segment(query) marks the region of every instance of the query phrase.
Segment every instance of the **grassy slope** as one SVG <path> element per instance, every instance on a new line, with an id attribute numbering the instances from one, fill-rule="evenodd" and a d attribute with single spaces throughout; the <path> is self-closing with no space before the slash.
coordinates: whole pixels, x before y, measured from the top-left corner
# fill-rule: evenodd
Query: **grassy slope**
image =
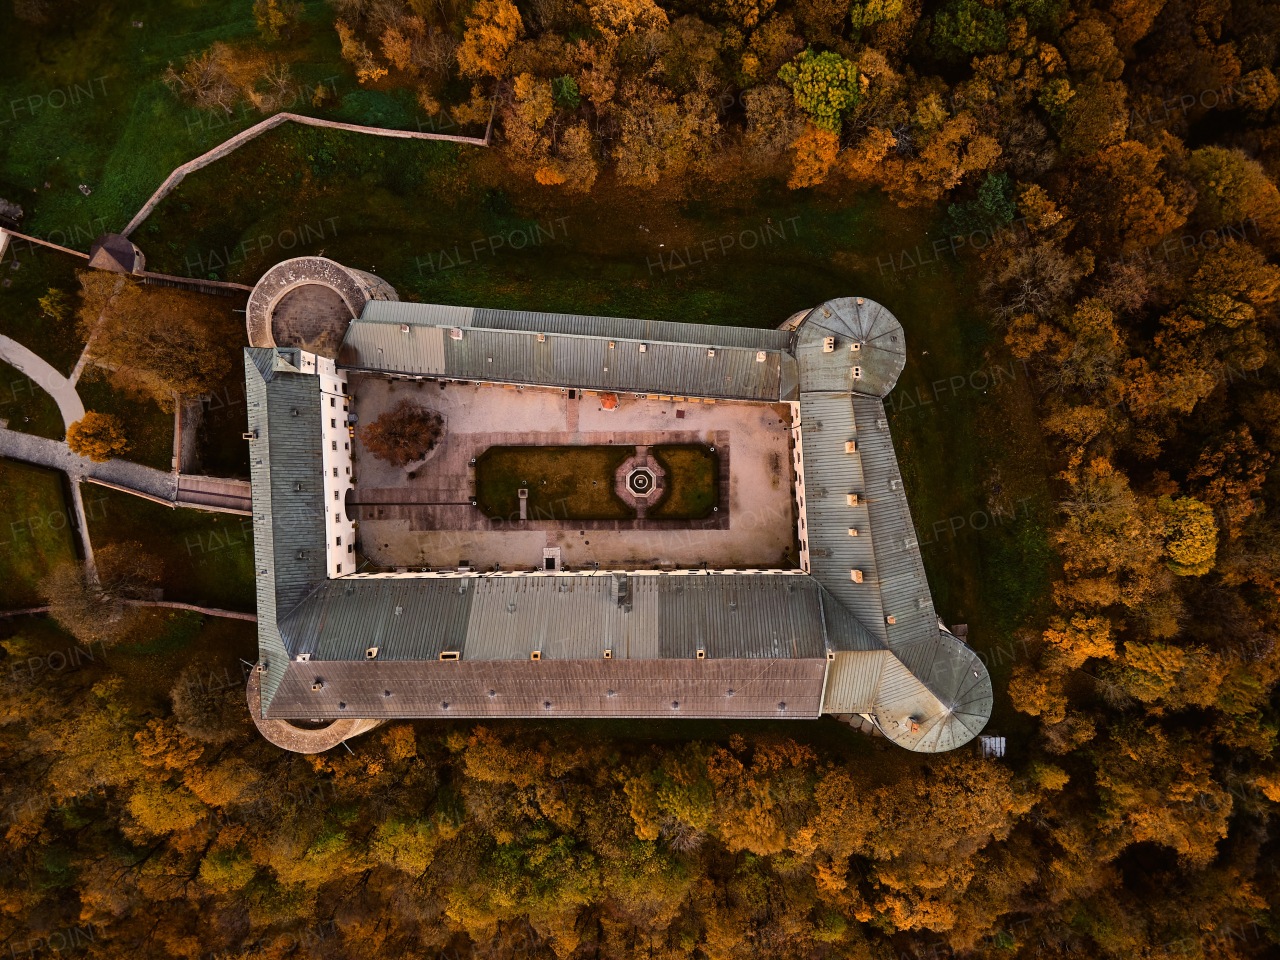
<path id="1" fill-rule="evenodd" d="M 38 583 L 57 564 L 76 560 L 75 541 L 61 478 L 57 473 L 0 459 L 0 606 L 7 608 L 22 607 L 39 603 Z"/>
<path id="2" fill-rule="evenodd" d="M 170 509 L 129 494 L 107 491 L 105 504 L 89 522 L 95 548 L 114 542 L 140 541 L 146 550 L 161 560 L 163 567 L 162 586 L 167 599 L 252 612 L 255 606 L 255 585 L 251 518 L 182 509 Z"/>
<path id="3" fill-rule="evenodd" d="M 284 106 L 292 112 L 376 125 L 414 127 L 417 118 L 408 93 L 361 90 L 340 56 L 331 7 L 321 0 L 305 2 L 302 26 L 288 42 L 267 46 L 257 37 L 250 0 L 206 4 L 192 0 L 132 0 L 127 6 L 112 2 L 86 6 L 71 31 L 39 31 L 17 21 L 6 3 L 0 10 L 0 29 L 8 41 L 0 70 L 0 193 L 27 208 L 26 229 L 84 251 L 100 232 L 121 229 L 173 169 L 264 118 L 244 105 L 228 116 L 193 110 L 177 99 L 162 83 L 164 69 L 221 42 L 237 47 L 256 47 L 290 64 L 294 79 L 306 93 Z M 337 92 L 329 107 L 313 108 L 309 94 L 321 85 Z M 93 190 L 86 198 L 78 188 L 81 183 Z"/>

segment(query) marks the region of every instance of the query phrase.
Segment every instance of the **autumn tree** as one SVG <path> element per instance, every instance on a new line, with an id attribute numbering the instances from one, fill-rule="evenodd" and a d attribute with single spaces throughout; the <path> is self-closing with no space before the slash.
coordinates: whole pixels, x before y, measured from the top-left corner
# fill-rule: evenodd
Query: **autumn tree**
<path id="1" fill-rule="evenodd" d="M 90 359 L 106 368 L 114 378 L 150 395 L 163 409 L 172 409 L 175 395 L 193 398 L 211 392 L 222 386 L 240 361 L 238 344 L 243 341 L 243 326 L 226 298 L 171 288 L 146 286 L 127 280 L 105 304 L 95 294 L 98 281 L 91 270 L 81 276 L 85 286 L 78 317 L 79 332 L 89 344 Z"/>
<path id="2" fill-rule="evenodd" d="M 1069 494 L 1061 504 L 1064 520 L 1056 535 L 1070 583 L 1057 586 L 1057 595 L 1096 608 L 1118 603 L 1135 608 L 1148 599 L 1156 587 L 1155 569 L 1163 554 L 1165 522 L 1153 503 L 1134 491 L 1127 477 L 1105 458 L 1099 457 L 1086 461 L 1077 453 L 1063 475 Z"/>
<path id="3" fill-rule="evenodd" d="M 54 569 L 40 585 L 41 593 L 49 605 L 49 615 L 77 639 L 87 642 L 114 643 L 128 635 L 138 623 L 137 611 L 130 606 L 130 601 L 145 599 L 161 580 L 162 565 L 146 552 L 141 544 L 136 542 L 111 543 L 95 550 L 95 569 L 89 569 L 78 564 L 66 563 Z"/>
<path id="4" fill-rule="evenodd" d="M 627 88 L 623 95 L 628 107 L 620 109 L 620 138 L 614 153 L 618 177 L 626 183 L 653 187 L 666 180 L 675 185 L 679 178 L 698 167 L 709 155 L 720 125 L 710 100 L 704 94 L 690 93 L 677 100 L 659 89 L 640 85 Z"/>
<path id="5" fill-rule="evenodd" d="M 1242 231 L 1262 232 L 1273 245 L 1280 237 L 1280 191 L 1258 162 L 1239 150 L 1207 145 L 1191 152 L 1188 167 L 1190 176 L 1196 187 L 1199 200 L 1198 212 L 1210 227 L 1232 226 Z"/>
<path id="6" fill-rule="evenodd" d="M 193 663 L 184 668 L 176 680 L 170 692 L 174 715 L 181 731 L 195 740 L 207 743 L 224 743 L 232 739 L 243 730 L 245 717 L 244 683 L 238 672 L 211 670 L 203 664 Z"/>
<path id="7" fill-rule="evenodd" d="M 792 170 L 787 182 L 789 188 L 794 189 L 822 184 L 836 160 L 839 149 L 838 134 L 809 122 L 793 144 L 794 158 Z"/>
<path id="8" fill-rule="evenodd" d="M 465 32 L 456 53 L 458 65 L 465 76 L 501 78 L 509 71 L 508 56 L 523 28 L 519 12 L 511 0 L 480 0 L 467 17 Z"/>
<path id="9" fill-rule="evenodd" d="M 402 400 L 392 409 L 383 413 L 360 431 L 361 439 L 366 448 L 376 457 L 401 468 L 422 459 L 436 446 L 443 434 L 443 420 L 440 415 L 408 400 Z"/>
<path id="10" fill-rule="evenodd" d="M 1184 224 L 1194 205 L 1194 193 L 1188 185 L 1166 171 L 1164 152 L 1135 141 L 1126 141 L 1103 149 L 1081 164 L 1069 204 L 1086 236 L 1093 242 L 1105 248 L 1126 252 L 1151 246 Z"/>
<path id="11" fill-rule="evenodd" d="M 797 106 L 807 114 L 815 126 L 834 134 L 839 134 L 844 114 L 855 105 L 859 92 L 859 80 L 856 66 L 835 52 L 829 51 L 817 53 L 808 48 L 791 62 L 783 65 L 778 74 L 779 79 L 790 87 Z"/>
<path id="12" fill-rule="evenodd" d="M 943 58 L 955 60 L 964 59 L 975 54 L 990 53 L 1003 49 L 1008 39 L 1006 22 L 1001 11 L 976 0 L 951 0 L 934 18 L 931 41 L 935 50 Z"/>
<path id="13" fill-rule="evenodd" d="M 254 0 L 253 11 L 255 22 L 259 32 L 265 39 L 276 41 L 288 36 L 299 22 L 302 11 L 302 4 L 293 0 Z"/>
<path id="14" fill-rule="evenodd" d="M 358 80 L 361 84 L 376 82 L 387 75 L 387 69 L 379 63 L 370 48 L 356 36 L 355 29 L 344 20 L 340 19 L 335 22 L 335 28 L 340 40 L 342 58 L 354 67 Z"/>
<path id="15" fill-rule="evenodd" d="M 67 429 L 66 442 L 71 452 L 96 462 L 105 462 L 128 453 L 130 446 L 126 436 L 123 422 L 117 416 L 89 411 L 81 419 L 72 423 Z"/>
<path id="16" fill-rule="evenodd" d="M 1165 549 L 1169 568 L 1180 576 L 1200 576 L 1212 569 L 1217 544 L 1217 526 L 1212 510 L 1208 505 L 1189 497 L 1177 498 L 1163 497 L 1158 503 L 1159 510 L 1165 518 Z"/>
<path id="17" fill-rule="evenodd" d="M 216 44 L 213 48 L 189 57 L 180 71 L 169 63 L 163 76 L 164 83 L 176 94 L 182 97 L 197 108 L 223 111 L 228 114 L 233 111 L 239 96 L 239 89 L 232 79 L 226 64 L 223 48 Z"/>

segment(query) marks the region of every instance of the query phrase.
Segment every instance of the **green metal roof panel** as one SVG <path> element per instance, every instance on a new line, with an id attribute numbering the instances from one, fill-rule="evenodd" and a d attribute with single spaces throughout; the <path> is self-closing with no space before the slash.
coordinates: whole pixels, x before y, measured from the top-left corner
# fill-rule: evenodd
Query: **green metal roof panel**
<path id="1" fill-rule="evenodd" d="M 659 615 L 660 656 L 671 658 L 695 658 L 701 648 L 707 657 L 748 659 L 824 657 L 825 653 L 825 633 L 819 585 L 807 576 L 783 574 L 721 574 L 664 576 L 661 580 Z"/>
<path id="2" fill-rule="evenodd" d="M 288 655 L 278 624 L 281 617 L 326 577 L 322 458 L 322 439 L 319 377 L 296 372 L 297 354 L 268 348 L 245 348 L 245 363 L 251 475 L 256 583 L 258 598 L 260 656 L 269 666 L 262 685 L 264 705 L 269 703 L 281 678 L 284 661 Z"/>
<path id="3" fill-rule="evenodd" d="M 803 391 L 850 391 L 882 398 L 893 388 L 906 364 L 905 337 L 901 325 L 893 314 L 877 302 L 863 298 L 842 298 L 826 302 L 808 313 L 799 328 L 795 348 Z M 829 353 L 827 339 L 832 341 Z"/>
<path id="4" fill-rule="evenodd" d="M 775 401 L 782 395 L 782 364 L 794 362 L 784 354 L 792 335 L 781 331 L 693 324 L 457 308 L 373 301 L 350 327 L 338 357 L 342 366 L 410 375 L 575 387 L 616 391 Z M 794 384 L 788 383 L 786 394 L 794 394 Z"/>

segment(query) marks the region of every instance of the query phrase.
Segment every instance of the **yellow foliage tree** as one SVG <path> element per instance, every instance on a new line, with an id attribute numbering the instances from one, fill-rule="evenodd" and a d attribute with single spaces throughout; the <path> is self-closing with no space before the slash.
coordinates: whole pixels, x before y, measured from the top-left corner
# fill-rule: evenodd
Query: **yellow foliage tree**
<path id="1" fill-rule="evenodd" d="M 1165 538 L 1166 564 L 1178 576 L 1200 576 L 1212 569 L 1215 557 L 1218 531 L 1212 509 L 1206 504 L 1189 497 L 1174 499 L 1166 497 L 1159 499 L 1158 507 L 1166 519 Z"/>
<path id="2" fill-rule="evenodd" d="M 457 50 L 457 58 L 460 70 L 465 76 L 503 78 L 509 70 L 509 55 L 522 31 L 522 22 L 519 11 L 510 0 L 480 0 L 467 17 L 463 39 Z"/>
<path id="3" fill-rule="evenodd" d="M 341 47 L 341 56 L 355 68 L 358 81 L 362 83 L 372 83 L 385 76 L 388 72 L 386 68 L 381 66 L 367 46 L 356 37 L 354 29 L 345 20 L 339 19 L 335 21 L 335 29 L 339 36 Z"/>
<path id="4" fill-rule="evenodd" d="M 123 422 L 117 416 L 89 411 L 83 418 L 74 422 L 67 428 L 66 442 L 72 452 L 96 462 L 104 462 L 127 453 L 130 445 L 125 435 Z"/>
<path id="5" fill-rule="evenodd" d="M 1116 650 L 1112 634 L 1112 622 L 1104 617 L 1089 617 L 1077 613 L 1069 622 L 1055 617 L 1044 633 L 1044 638 L 1052 652 L 1047 665 L 1072 669 L 1080 667 L 1091 658 L 1111 659 L 1115 656 Z"/>
<path id="6" fill-rule="evenodd" d="M 794 160 L 787 184 L 790 189 L 795 189 L 819 185 L 827 178 L 839 152 L 839 134 L 807 122 L 805 127 L 792 145 Z"/>
<path id="7" fill-rule="evenodd" d="M 588 0 L 587 5 L 593 25 L 608 37 L 615 39 L 643 30 L 665 29 L 669 22 L 667 15 L 653 0 Z"/>

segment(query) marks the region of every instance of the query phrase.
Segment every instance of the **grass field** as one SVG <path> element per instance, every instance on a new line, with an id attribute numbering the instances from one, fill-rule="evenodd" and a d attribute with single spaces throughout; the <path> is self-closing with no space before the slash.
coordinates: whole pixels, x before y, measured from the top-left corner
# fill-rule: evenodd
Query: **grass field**
<path id="1" fill-rule="evenodd" d="M 0 607 L 15 608 L 39 604 L 38 584 L 52 569 L 62 563 L 75 561 L 77 556 L 75 538 L 61 477 L 58 473 L 0 459 Z"/>
<path id="2" fill-rule="evenodd" d="M 251 518 L 183 509 L 171 509 L 128 494 L 106 490 L 104 507 L 90 520 L 90 531 L 95 548 L 114 542 L 141 542 L 146 550 L 161 561 L 163 568 L 162 583 L 165 599 L 230 609 L 253 611 L 256 601 Z"/>
<path id="3" fill-rule="evenodd" d="M 37 436 L 60 441 L 64 439 L 65 429 L 60 410 L 53 398 L 22 372 L 0 361 L 0 419 L 8 422 L 9 429 Z"/>
<path id="4" fill-rule="evenodd" d="M 485 515 L 493 519 L 508 519 L 519 516 L 519 488 L 527 486 L 529 491 L 527 508 L 529 519 L 604 520 L 634 519 L 634 510 L 614 493 L 614 478 L 619 465 L 635 452 L 633 446 L 529 447 L 492 447 L 479 457 L 476 466 L 477 506 Z"/>
<path id="5" fill-rule="evenodd" d="M 20 241 L 13 241 L 0 262 L 0 331 L 37 353 L 63 374 L 70 374 L 85 346 L 77 334 L 74 315 L 69 312 L 65 319 L 54 321 L 42 315 L 38 302 L 52 288 L 61 290 L 73 306 L 79 287 L 75 271 L 84 268 L 84 261 L 66 254 Z"/>
<path id="6" fill-rule="evenodd" d="M 719 458 L 703 444 L 657 445 L 650 451 L 666 472 L 666 490 L 662 498 L 645 516 L 656 519 L 703 519 L 710 515 L 718 504 Z"/>
<path id="7" fill-rule="evenodd" d="M 78 384 L 77 390 L 87 411 L 112 414 L 121 419 L 130 447 L 124 459 L 166 471 L 171 469 L 173 454 L 173 413 L 162 410 L 154 401 L 134 393 L 126 393 L 114 386 L 107 375 L 93 368 L 88 368 Z"/>

